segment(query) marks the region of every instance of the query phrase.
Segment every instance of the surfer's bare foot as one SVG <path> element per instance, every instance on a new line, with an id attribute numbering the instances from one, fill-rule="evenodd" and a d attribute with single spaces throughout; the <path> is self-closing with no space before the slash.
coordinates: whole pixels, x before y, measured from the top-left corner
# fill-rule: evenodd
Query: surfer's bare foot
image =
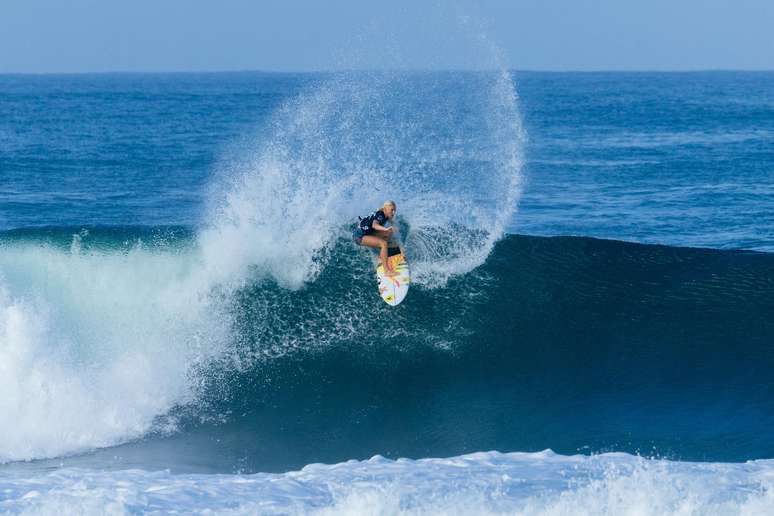
<path id="1" fill-rule="evenodd" d="M 396 274 L 396 273 L 393 267 L 386 262 L 383 262 L 382 265 L 384 272 L 386 276 L 392 276 Z"/>
<path id="2" fill-rule="evenodd" d="M 382 261 L 382 267 L 384 271 L 385 276 L 394 276 L 396 273 L 395 269 L 389 261 Z"/>

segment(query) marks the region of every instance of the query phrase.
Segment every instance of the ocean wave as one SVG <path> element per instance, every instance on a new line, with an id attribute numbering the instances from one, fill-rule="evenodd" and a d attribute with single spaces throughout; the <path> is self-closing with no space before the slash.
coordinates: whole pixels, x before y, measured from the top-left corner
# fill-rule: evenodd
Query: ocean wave
<path id="1" fill-rule="evenodd" d="M 67 464 L 111 464 L 111 457 L 135 457 L 137 465 L 161 455 L 172 462 L 160 465 L 186 471 L 203 456 L 211 471 L 279 471 L 318 461 L 334 462 L 384 451 L 410 457 L 454 455 L 477 449 L 555 449 L 560 452 L 621 450 L 688 459 L 739 460 L 772 455 L 766 431 L 774 416 L 770 401 L 773 327 L 768 315 L 774 308 L 774 258 L 771 254 L 655 246 L 573 237 L 506 236 L 482 266 L 438 285 L 415 283 L 406 302 L 394 309 L 383 304 L 374 290 L 371 254 L 352 246 L 344 226 L 319 260 L 320 271 L 297 287 L 255 265 L 225 283 L 222 267 L 209 268 L 193 232 L 167 228 L 156 231 L 94 228 L 87 234 L 66 228 L 15 232 L 0 239 L 1 300 L 0 339 L 3 390 L 2 457 L 3 462 L 61 456 L 134 441 L 127 446 L 67 459 Z M 157 446 L 178 451 L 159 455 Z"/>

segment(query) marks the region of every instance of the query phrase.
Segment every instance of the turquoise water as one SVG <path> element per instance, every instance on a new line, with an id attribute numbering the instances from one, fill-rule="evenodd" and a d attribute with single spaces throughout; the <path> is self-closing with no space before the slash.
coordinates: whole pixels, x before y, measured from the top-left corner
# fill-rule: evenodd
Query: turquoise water
<path id="1" fill-rule="evenodd" d="M 123 510 L 184 508 L 252 511 L 269 500 L 265 512 L 359 511 L 358 507 L 428 511 L 452 495 L 455 460 L 479 472 L 465 499 L 480 499 L 489 512 L 572 512 L 567 495 L 585 503 L 601 492 L 634 500 L 640 480 L 651 486 L 649 512 L 671 512 L 690 494 L 699 513 L 723 506 L 732 512 L 769 506 L 769 462 L 737 463 L 774 457 L 772 393 L 774 281 L 774 73 L 510 73 L 221 74 L 0 76 L 0 392 L 0 508 L 13 512 L 68 507 L 101 512 L 120 496 L 106 486 L 116 480 L 134 486 Z M 376 294 L 368 252 L 354 247 L 348 237 L 357 215 L 369 212 L 386 198 L 395 198 L 415 281 L 406 302 L 392 310 Z M 245 480 L 261 494 L 230 505 Z M 360 491 L 338 489 L 366 476 L 374 481 Z M 78 481 L 101 488 L 71 498 Z M 161 485 L 170 497 L 143 498 Z"/>

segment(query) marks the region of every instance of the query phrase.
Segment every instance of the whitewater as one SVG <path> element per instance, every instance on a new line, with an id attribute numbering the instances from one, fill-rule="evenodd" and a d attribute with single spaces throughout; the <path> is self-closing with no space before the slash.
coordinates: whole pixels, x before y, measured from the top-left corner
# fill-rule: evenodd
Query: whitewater
<path id="1" fill-rule="evenodd" d="M 771 511 L 774 473 L 770 460 L 737 465 L 651 461 L 623 454 L 606 454 L 593 457 L 579 456 L 560 456 L 547 451 L 538 453 L 511 453 L 483 452 L 446 459 L 390 460 L 377 456 L 363 462 L 351 461 L 334 465 L 310 464 L 301 470 L 282 474 L 226 475 L 172 475 L 167 472 L 122 471 L 110 474 L 68 468 L 11 482 L 0 476 L 0 487 L 6 499 L 0 502 L 2 510 L 13 513 L 58 514 L 65 512 L 83 514 L 179 513 L 198 514 L 409 514 L 761 514 Z"/>

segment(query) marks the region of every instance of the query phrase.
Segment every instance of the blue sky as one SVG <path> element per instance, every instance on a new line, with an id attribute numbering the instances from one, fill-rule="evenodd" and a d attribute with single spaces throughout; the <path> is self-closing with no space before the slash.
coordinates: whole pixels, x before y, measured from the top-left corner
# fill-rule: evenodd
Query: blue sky
<path id="1" fill-rule="evenodd" d="M 500 66 L 523 70 L 653 70 L 774 69 L 774 0 L 595 0 L 543 0 L 483 1 L 459 0 L 455 2 L 394 0 L 387 2 L 356 0 L 258 2 L 245 0 L 202 1 L 194 0 L 1 0 L 0 5 L 0 72 L 51 72 L 261 70 L 294 71 L 369 68 L 467 69 Z"/>

